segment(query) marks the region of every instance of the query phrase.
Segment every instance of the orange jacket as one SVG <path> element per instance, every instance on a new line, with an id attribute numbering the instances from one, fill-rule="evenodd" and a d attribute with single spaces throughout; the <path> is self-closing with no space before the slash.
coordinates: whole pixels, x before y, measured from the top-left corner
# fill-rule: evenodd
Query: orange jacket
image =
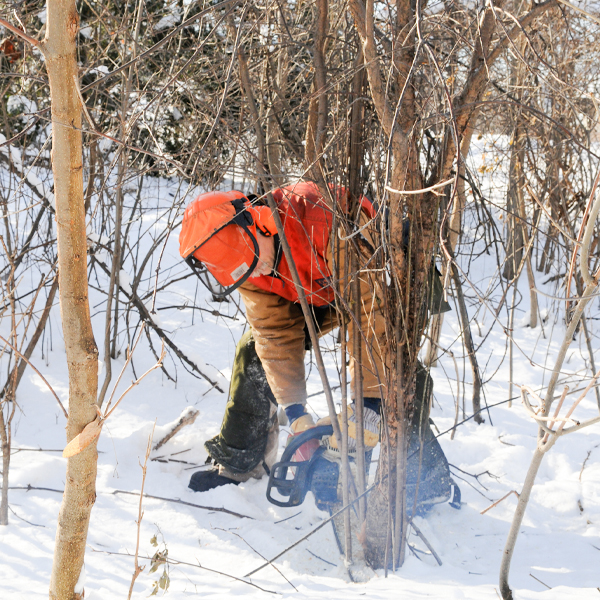
<path id="1" fill-rule="evenodd" d="M 263 276 L 250 279 L 238 288 L 246 309 L 246 316 L 252 328 L 258 354 L 264 367 L 271 389 L 279 404 L 306 403 L 306 394 L 304 360 L 305 348 L 304 317 L 298 301 L 298 296 L 286 259 L 283 255 L 276 267 L 277 277 Z M 332 259 L 329 244 L 332 226 L 332 213 L 320 194 L 315 184 L 302 182 L 273 192 L 297 269 L 309 303 L 315 306 L 325 306 L 334 302 L 334 293 L 330 285 Z M 363 331 L 363 387 L 367 396 L 380 396 L 379 383 L 383 373 L 381 358 L 383 351 L 379 344 L 384 342 L 385 323 L 371 292 L 373 286 L 366 275 L 360 277 L 362 290 L 362 308 L 361 323 Z M 324 334 L 336 327 L 335 308 L 322 327 L 320 333 Z M 368 216 L 373 216 L 372 205 L 365 198 L 362 204 Z M 352 339 L 350 335 L 350 353 L 353 354 Z M 366 349 L 367 342 L 372 351 L 370 356 Z M 351 362 L 351 373 L 355 368 Z"/>
<path id="2" fill-rule="evenodd" d="M 319 307 L 331 304 L 335 300 L 334 292 L 330 285 L 331 274 L 327 260 L 327 256 L 333 218 L 331 209 L 321 195 L 316 184 L 312 182 L 302 182 L 295 185 L 273 191 L 273 196 L 278 206 L 286 238 L 289 244 L 303 289 L 309 304 Z M 275 272 L 275 276 L 265 275 L 253 279 L 252 283 L 262 290 L 276 294 L 292 302 L 298 302 L 299 298 L 286 257 L 282 255 Z M 374 213 L 371 203 L 363 197 L 362 204 L 367 212 Z M 339 187 L 338 200 L 344 200 L 345 190 Z"/>

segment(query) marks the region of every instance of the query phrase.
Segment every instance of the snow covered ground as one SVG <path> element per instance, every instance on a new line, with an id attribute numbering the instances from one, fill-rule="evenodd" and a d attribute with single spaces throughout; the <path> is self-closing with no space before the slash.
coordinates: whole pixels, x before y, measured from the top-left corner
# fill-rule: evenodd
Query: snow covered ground
<path id="1" fill-rule="evenodd" d="M 520 492 L 535 444 L 537 428 L 517 398 L 510 409 L 506 403 L 490 409 L 482 426 L 470 421 L 459 427 L 452 441 L 448 433 L 439 438 L 462 490 L 463 504 L 460 512 L 442 504 L 416 522 L 444 562 L 440 568 L 431 556 L 408 554 L 405 565 L 395 574 L 374 573 L 368 584 L 350 583 L 329 524 L 249 580 L 243 576 L 307 534 L 328 516 L 316 509 L 310 494 L 300 508 L 279 508 L 266 501 L 266 478 L 197 494 L 186 488 L 190 476 L 206 457 L 203 442 L 217 433 L 227 397 L 187 373 L 176 360 L 164 363 L 176 384 L 157 369 L 129 393 L 104 428 L 99 444 L 97 500 L 92 512 L 86 557 L 86 600 L 126 599 L 132 575 L 143 458 L 154 425 L 154 441 L 161 439 L 189 406 L 200 411 L 198 418 L 149 458 L 145 493 L 208 507 L 224 508 L 246 517 L 158 499 L 144 499 L 140 543 L 141 558 L 168 549 L 169 559 L 182 563 L 168 566 L 168 598 L 245 596 L 251 598 L 322 598 L 327 600 L 421 598 L 496 600 L 501 555 L 516 502 L 514 493 L 482 516 L 481 511 L 513 490 Z M 516 548 L 510 580 L 517 599 L 600 599 L 600 424 L 559 440 L 542 465 Z M 45 384 L 29 368 L 18 391 L 19 410 L 15 418 L 10 483 L 15 488 L 10 491 L 10 526 L 0 528 L 0 598 L 33 600 L 47 597 L 57 519 L 67 462 L 60 454 L 65 442 L 65 418 Z M 236 344 L 246 324 L 233 302 L 217 304 L 190 278 L 157 295 L 157 308 L 193 301 L 210 312 L 171 309 L 157 311 L 163 328 L 172 333 L 174 341 L 226 389 Z M 520 324 L 515 328 L 514 382 L 540 388 L 545 384 L 564 330 L 562 311 L 541 295 L 541 307 L 550 318 L 533 330 Z M 509 371 L 504 330 L 482 306 L 476 317 L 482 328 L 474 327 L 475 344 L 482 344 L 479 360 L 484 373 L 486 402 L 490 405 L 508 399 Z M 39 347 L 32 359 L 66 405 L 68 398 L 68 384 L 58 307 L 51 316 L 52 348 L 43 356 Z M 440 432 L 453 427 L 457 378 L 454 361 L 446 354 L 432 372 L 435 382 L 435 405 L 432 415 Z M 585 344 L 579 335 L 569 352 L 561 381 L 589 378 Z M 441 345 L 462 356 L 456 310 L 446 315 Z M 135 584 L 133 598 L 148 598 L 165 567 L 149 574 L 149 560 L 140 561 L 148 565 Z M 496 267 L 485 254 L 469 273 L 481 289 Z M 179 260 L 176 236 L 169 239 L 161 268 L 185 271 Z M 133 358 L 138 376 L 155 362 L 144 341 Z M 593 391 L 577 410 L 578 419 L 594 416 L 598 410 Z M 335 350 L 332 337 L 323 341 L 330 374 L 335 377 Z M 459 380 L 466 370 L 466 407 L 470 414 L 469 364 L 458 358 Z M 323 394 L 310 397 L 310 407 L 319 417 L 327 414 Z M 322 385 L 313 366 L 308 383 L 309 393 L 319 394 Z M 93 318 L 102 357 L 103 321 L 102 310 Z M 120 387 L 125 388 L 135 376 L 129 368 Z M 120 371 L 123 356 L 113 363 L 113 373 Z M 91 293 L 93 307 L 102 300 L 98 293 Z M 590 315 L 597 316 L 599 303 L 594 300 Z M 527 307 L 521 304 L 516 322 L 521 320 Z M 410 543 L 422 549 L 421 541 L 411 536 Z M 288 432 L 283 428 L 280 441 L 283 447 Z M 527 292 L 523 276 L 521 292 Z"/>

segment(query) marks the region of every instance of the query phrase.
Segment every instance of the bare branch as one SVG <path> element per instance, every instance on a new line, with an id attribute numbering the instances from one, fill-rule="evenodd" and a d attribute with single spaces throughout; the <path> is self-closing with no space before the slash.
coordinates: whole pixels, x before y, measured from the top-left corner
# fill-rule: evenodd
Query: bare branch
<path id="1" fill-rule="evenodd" d="M 30 36 L 20 29 L 14 26 L 4 19 L 0 17 L 0 24 L 14 33 L 33 46 L 38 48 L 42 48 L 42 44 L 34 38 Z"/>
<path id="2" fill-rule="evenodd" d="M 64 415 L 68 420 L 68 414 L 61 401 L 58 396 L 49 383 L 36 367 L 8 341 L 0 335 L 0 340 L 13 350 L 13 352 L 28 364 L 42 380 L 46 385 L 57 401 L 62 410 Z"/>

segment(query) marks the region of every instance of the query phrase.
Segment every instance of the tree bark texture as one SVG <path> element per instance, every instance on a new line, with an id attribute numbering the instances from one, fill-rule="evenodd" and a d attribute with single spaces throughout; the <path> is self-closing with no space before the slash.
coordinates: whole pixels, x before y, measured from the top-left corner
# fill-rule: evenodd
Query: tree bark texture
<path id="1" fill-rule="evenodd" d="M 455 262 L 451 263 L 451 272 L 457 297 L 457 302 L 459 309 L 463 343 L 467 352 L 472 370 L 473 388 L 472 404 L 475 423 L 482 424 L 484 420 L 480 413 L 481 406 L 480 402 L 481 396 L 482 383 L 477 360 L 474 342 L 472 337 L 469 318 L 459 273 Z"/>
<path id="2" fill-rule="evenodd" d="M 76 90 L 78 71 L 76 59 L 76 39 L 79 27 L 79 20 L 74 0 L 48 0 L 46 37 L 42 46 L 49 78 L 52 110 L 52 162 L 55 192 L 58 250 L 60 306 L 69 376 L 69 417 L 67 423 L 67 441 L 71 440 L 96 417 L 96 405 L 98 382 L 98 353 L 91 325 L 88 296 L 87 273 L 87 257 L 82 162 L 81 107 Z M 49 596 L 51 600 L 71 600 L 82 597 L 74 592 L 83 564 L 90 513 L 96 497 L 95 486 L 97 463 L 96 443 L 94 443 L 81 453 L 68 459 L 64 493 L 59 515 Z"/>
<path id="3" fill-rule="evenodd" d="M 395 301 L 399 307 L 393 342 L 388 349 L 388 364 L 395 365 L 390 376 L 395 382 L 402 372 L 400 386 L 389 385 L 384 407 L 387 432 L 382 441 L 382 454 L 377 473 L 377 486 L 368 499 L 365 558 L 373 568 L 396 567 L 401 561 L 406 533 L 403 512 L 404 498 L 396 498 L 397 493 L 404 495 L 406 474 L 404 445 L 406 437 L 406 416 L 411 412 L 416 386 L 416 358 L 423 330 L 422 307 L 428 269 L 433 251 L 437 221 L 437 198 L 433 195 L 409 195 L 393 193 L 389 199 L 390 215 L 389 243 Z M 404 42 L 394 45 L 393 58 L 397 97 L 388 97 L 383 77 L 384 71 L 375 40 L 374 2 L 369 0 L 364 4 L 358 0 L 351 0 L 350 7 L 361 42 L 370 93 L 379 120 L 387 137 L 390 168 L 389 186 L 396 190 L 417 190 L 424 187 L 414 132 L 417 115 L 414 89 L 410 79 L 417 50 L 417 37 L 414 25 L 414 8 L 408 0 L 398 0 L 395 38 Z M 390 511 L 394 524 L 393 550 L 390 546 Z M 404 226 L 407 217 L 409 225 L 408 241 L 405 235 Z"/>
<path id="4" fill-rule="evenodd" d="M 6 403 L 7 411 L 6 419 L 4 413 L 4 406 L 0 406 L 0 438 L 2 449 L 2 485 L 0 507 L 0 525 L 4 526 L 8 525 L 8 501 L 9 473 L 11 453 L 11 422 L 15 412 L 16 404 L 13 397 L 13 402 Z"/>
<path id="5" fill-rule="evenodd" d="M 306 133 L 305 157 L 308 169 L 312 179 L 319 184 L 321 188 L 325 189 L 325 182 L 322 174 L 321 161 L 326 132 L 328 99 L 326 88 L 327 82 L 327 71 L 324 52 L 326 37 L 328 29 L 328 0 L 317 0 L 313 51 L 315 75 L 313 85 L 313 93 L 309 105 Z"/>

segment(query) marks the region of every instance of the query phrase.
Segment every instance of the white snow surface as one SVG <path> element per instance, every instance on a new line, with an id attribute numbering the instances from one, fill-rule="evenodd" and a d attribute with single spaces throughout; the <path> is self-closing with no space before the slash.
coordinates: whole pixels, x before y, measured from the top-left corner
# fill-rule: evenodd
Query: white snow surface
<path id="1" fill-rule="evenodd" d="M 156 32 L 171 28 L 178 24 L 181 20 L 182 12 L 180 8 L 174 3 L 168 7 L 170 13 L 164 16 L 155 24 L 153 28 Z"/>
<path id="2" fill-rule="evenodd" d="M 462 510 L 439 504 L 426 517 L 415 520 L 444 563 L 440 568 L 430 555 L 408 553 L 404 566 L 396 573 L 375 572 L 368 583 L 351 584 L 329 524 L 248 580 L 244 576 L 313 530 L 328 516 L 317 509 L 310 494 L 300 508 L 279 508 L 266 501 L 266 478 L 197 494 L 187 488 L 189 477 L 206 459 L 203 441 L 217 434 L 228 397 L 202 380 L 192 377 L 174 356 L 164 362 L 172 381 L 158 368 L 132 389 L 106 423 L 98 444 L 97 499 L 92 511 L 86 550 L 86 600 L 126 598 L 134 567 L 139 498 L 144 454 L 154 426 L 154 445 L 187 408 L 201 411 L 196 420 L 149 457 L 144 493 L 160 498 L 144 498 L 139 551 L 141 564 L 148 565 L 134 584 L 133 598 L 147 599 L 164 568 L 150 574 L 148 557 L 167 547 L 169 559 L 187 564 L 170 565 L 168 598 L 305 598 L 329 600 L 392 599 L 496 600 L 501 556 L 516 502 L 514 493 L 482 516 L 481 511 L 513 490 L 520 492 L 536 441 L 537 428 L 518 400 L 491 408 L 481 426 L 471 420 L 459 427 L 452 441 L 448 433 L 439 438 L 462 492 Z M 517 544 L 509 580 L 518 600 L 600 599 L 600 424 L 559 440 L 542 463 Z M 14 421 L 9 526 L 0 528 L 0 599 L 47 599 L 57 521 L 67 462 L 60 454 L 65 444 L 65 418 L 45 383 L 29 368 L 18 390 L 18 410 Z M 162 328 L 226 393 L 236 344 L 247 325 L 233 302 L 216 304 L 193 279 L 186 279 L 157 294 L 156 307 Z M 526 276 L 519 286 L 525 300 L 516 314 L 514 382 L 538 389 L 546 384 L 564 329 L 562 313 L 548 298 L 540 296 L 540 308 L 550 315 L 545 325 L 532 330 L 520 321 L 529 308 Z M 489 405 L 508 399 L 509 375 L 503 313 L 496 325 L 489 310 L 481 306 L 476 319 L 485 339 L 472 324 L 485 384 L 485 399 Z M 39 347 L 31 359 L 68 408 L 68 382 L 58 305 L 51 314 L 52 346 L 43 356 Z M 435 381 L 433 419 L 441 433 L 452 427 L 457 386 L 454 361 L 445 354 L 431 373 Z M 590 373 L 584 340 L 579 334 L 568 353 L 563 380 L 579 372 L 583 381 Z M 135 372 L 128 366 L 115 397 L 154 363 L 154 356 L 143 339 L 133 357 Z M 462 357 L 457 312 L 446 314 L 441 344 Z M 186 272 L 179 258 L 176 235 L 170 236 L 160 268 L 174 278 Z M 484 253 L 471 268 L 471 277 L 482 290 L 497 264 Z M 333 336 L 321 341 L 330 377 L 337 383 L 337 356 Z M 599 411 L 592 391 L 574 414 L 580 420 L 594 416 Z M 99 351 L 103 357 L 104 309 L 95 309 L 93 319 Z M 458 358 L 459 379 L 466 378 L 466 411 L 471 415 L 469 362 Z M 307 384 L 309 395 L 323 390 L 315 366 L 311 366 Z M 320 417 L 327 413 L 323 394 L 309 398 L 310 409 Z M 163 206 L 169 203 L 169 184 L 155 185 L 154 192 Z M 113 384 L 124 363 L 124 352 L 113 363 Z M 90 305 L 97 306 L 103 298 L 91 289 Z M 598 301 L 594 299 L 589 315 L 598 316 Z M 412 535 L 409 542 L 422 550 L 423 544 Z M 246 518 L 209 509 L 224 508 Z M 288 433 L 283 427 L 280 440 L 282 449 Z M 204 311 L 180 308 L 194 303 Z M 158 549 L 149 542 L 157 534 Z"/>

